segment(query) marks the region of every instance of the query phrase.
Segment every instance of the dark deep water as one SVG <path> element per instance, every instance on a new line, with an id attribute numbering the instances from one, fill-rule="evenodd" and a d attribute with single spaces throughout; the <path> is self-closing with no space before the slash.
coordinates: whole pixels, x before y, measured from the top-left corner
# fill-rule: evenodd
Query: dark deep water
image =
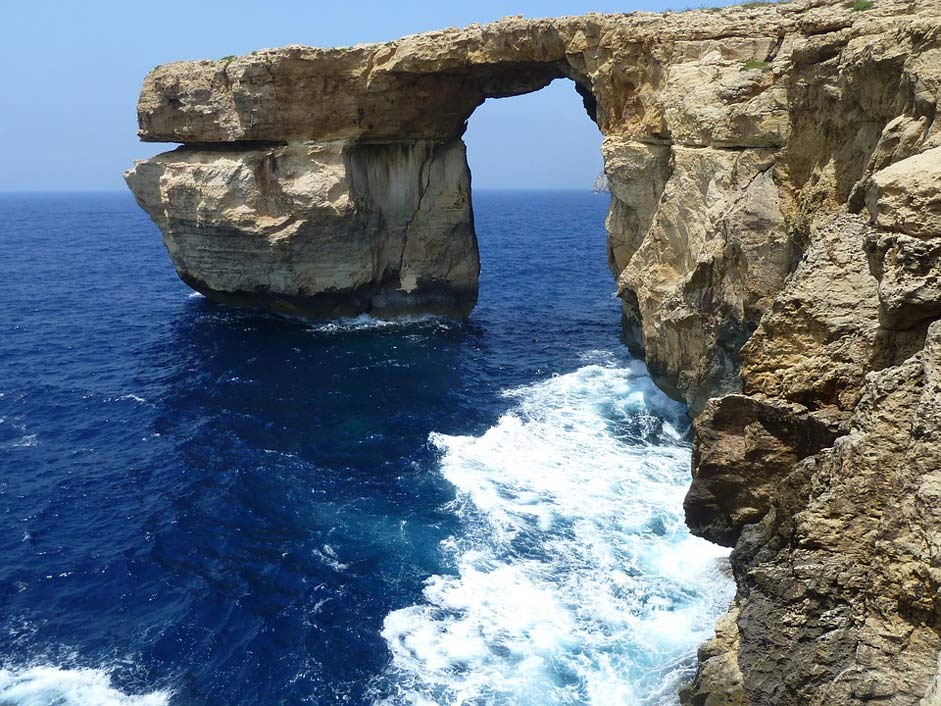
<path id="1" fill-rule="evenodd" d="M 425 321 L 391 325 L 366 319 L 317 325 L 221 308 L 194 294 L 178 280 L 151 223 L 128 194 L 0 195 L 0 706 L 159 704 L 213 706 L 276 704 L 666 704 L 731 591 L 719 568 L 720 551 L 687 535 L 680 503 L 689 477 L 683 409 L 662 396 L 619 342 L 619 309 L 604 253 L 606 197 L 588 193 L 480 192 L 474 198 L 483 264 L 480 302 L 469 323 Z"/>

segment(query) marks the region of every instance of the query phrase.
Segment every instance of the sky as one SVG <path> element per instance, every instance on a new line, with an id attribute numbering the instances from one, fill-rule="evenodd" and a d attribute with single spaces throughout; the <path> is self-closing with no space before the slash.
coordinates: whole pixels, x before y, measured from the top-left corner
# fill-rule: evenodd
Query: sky
<path id="1" fill-rule="evenodd" d="M 0 191 L 67 191 L 124 189 L 122 174 L 133 162 L 173 147 L 138 142 L 136 134 L 136 100 L 145 74 L 155 65 L 183 59 L 211 59 L 294 43 L 316 46 L 334 46 L 389 40 L 420 31 L 492 21 L 508 15 L 539 17 L 605 12 L 676 9 L 700 4 L 699 0 L 478 0 L 474 2 L 426 2 L 355 0 L 318 1 L 166 0 L 151 3 L 134 0 L 0 0 L 0 65 L 5 67 L 0 97 Z M 589 188 L 601 169 L 600 134 L 585 113 L 571 83 L 560 79 L 538 93 L 487 102 L 473 114 L 465 137 L 475 188 Z"/>

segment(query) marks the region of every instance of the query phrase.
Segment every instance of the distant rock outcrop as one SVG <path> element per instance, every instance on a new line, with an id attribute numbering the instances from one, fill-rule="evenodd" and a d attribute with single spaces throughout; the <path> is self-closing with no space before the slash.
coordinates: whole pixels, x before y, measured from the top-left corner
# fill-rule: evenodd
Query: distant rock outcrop
<path id="1" fill-rule="evenodd" d="M 428 311 L 463 316 L 475 305 L 479 266 L 462 132 L 471 112 L 487 98 L 534 92 L 559 76 L 570 78 L 605 137 L 602 146 L 611 204 L 607 223 L 609 262 L 622 298 L 627 336 L 663 389 L 689 403 L 695 422 L 693 481 L 685 505 L 694 532 L 733 547 L 736 601 L 700 654 L 700 672 L 682 698 L 695 705 L 941 704 L 941 322 L 941 18 L 939 2 L 797 0 L 664 15 L 641 13 L 502 22 L 416 35 L 389 43 L 327 50 L 295 46 L 221 60 L 159 66 L 146 78 L 138 108 L 143 140 L 183 142 L 183 147 L 137 164 L 126 177 L 139 202 L 161 228 L 171 259 L 184 280 L 213 299 L 311 315 Z"/>
<path id="2" fill-rule="evenodd" d="M 606 174 L 603 171 L 596 179 L 591 190 L 595 193 L 610 193 L 610 190 Z"/>

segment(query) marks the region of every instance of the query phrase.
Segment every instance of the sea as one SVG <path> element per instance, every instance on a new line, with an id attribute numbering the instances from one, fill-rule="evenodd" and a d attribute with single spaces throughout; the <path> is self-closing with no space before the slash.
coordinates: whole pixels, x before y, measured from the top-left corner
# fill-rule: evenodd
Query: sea
<path id="1" fill-rule="evenodd" d="M 676 688 L 694 674 L 696 650 L 732 597 L 726 551 L 689 535 L 681 504 L 690 477 L 689 421 L 685 407 L 663 395 L 622 342 L 619 304 L 606 258 L 604 222 L 609 196 L 587 192 L 478 191 L 473 200 L 482 260 L 479 304 L 468 321 L 351 319 L 314 323 L 217 305 L 190 290 L 176 277 L 157 230 L 128 193 L 10 194 L 0 196 L 0 706 L 249 706 L 291 704 L 387 706 L 650 706 L 676 703 Z"/>

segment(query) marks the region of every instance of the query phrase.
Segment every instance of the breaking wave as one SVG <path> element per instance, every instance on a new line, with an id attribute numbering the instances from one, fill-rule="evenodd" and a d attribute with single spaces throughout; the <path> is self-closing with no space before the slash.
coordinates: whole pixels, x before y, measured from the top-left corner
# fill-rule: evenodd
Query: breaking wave
<path id="1" fill-rule="evenodd" d="M 0 703 L 4 706 L 166 706 L 170 695 L 165 691 L 156 691 L 141 695 L 130 695 L 115 688 L 107 671 L 96 669 L 62 669 L 50 666 L 38 666 L 20 670 L 0 669 Z"/>
<path id="2" fill-rule="evenodd" d="M 421 603 L 392 612 L 385 618 L 383 632 L 393 658 L 380 704 L 566 705 L 663 704 L 674 702 L 677 687 L 692 675 L 696 646 L 711 634 L 714 620 L 728 605 L 733 591 L 725 570 L 727 551 L 690 535 L 683 520 L 682 499 L 689 480 L 690 449 L 684 440 L 685 410 L 656 390 L 642 366 L 589 365 L 574 372 L 506 393 L 516 404 L 491 428 L 479 437 L 432 434 L 430 441 L 441 453 L 440 471 L 457 490 L 452 509 L 460 516 L 463 532 L 442 544 L 454 572 L 428 578 Z"/>

